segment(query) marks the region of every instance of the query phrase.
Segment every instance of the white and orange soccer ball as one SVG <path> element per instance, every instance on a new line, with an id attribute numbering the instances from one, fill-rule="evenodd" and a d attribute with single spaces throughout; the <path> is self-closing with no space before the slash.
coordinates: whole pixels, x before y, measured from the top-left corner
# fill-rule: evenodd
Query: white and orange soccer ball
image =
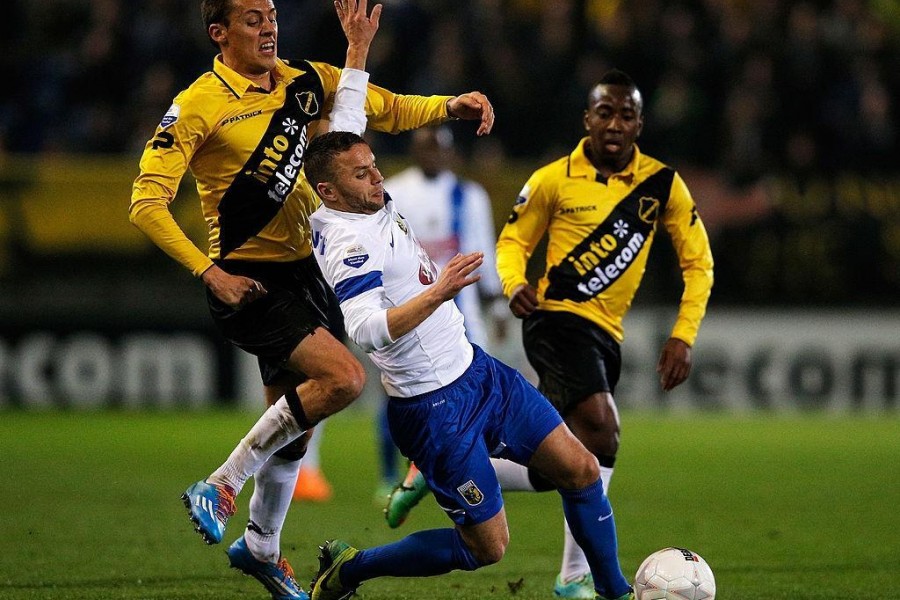
<path id="1" fill-rule="evenodd" d="M 690 550 L 670 547 L 655 552 L 646 558 L 640 566 L 635 577 L 634 588 L 636 600 L 714 600 L 716 591 L 715 579 L 711 569 L 703 558 Z"/>

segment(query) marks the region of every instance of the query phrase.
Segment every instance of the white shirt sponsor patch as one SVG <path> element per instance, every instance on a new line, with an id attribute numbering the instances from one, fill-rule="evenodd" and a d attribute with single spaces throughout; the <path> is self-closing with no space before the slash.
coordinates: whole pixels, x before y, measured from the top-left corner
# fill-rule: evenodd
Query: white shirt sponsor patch
<path id="1" fill-rule="evenodd" d="M 343 262 L 346 265 L 353 268 L 359 268 L 367 262 L 370 256 L 364 246 L 356 244 L 350 247 L 346 250 Z"/>

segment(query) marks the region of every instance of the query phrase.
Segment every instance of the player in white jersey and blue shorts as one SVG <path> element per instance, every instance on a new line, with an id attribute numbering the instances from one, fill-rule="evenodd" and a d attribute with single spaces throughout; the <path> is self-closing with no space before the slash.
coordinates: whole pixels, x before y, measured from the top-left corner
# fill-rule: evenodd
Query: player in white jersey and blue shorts
<path id="1" fill-rule="evenodd" d="M 405 219 L 393 208 L 369 145 L 355 133 L 329 132 L 310 143 L 306 153 L 305 175 L 324 203 L 311 217 L 315 257 L 339 301 L 349 336 L 368 353 L 380 371 L 389 402 L 390 427 L 398 447 L 418 465 L 440 504 L 457 526 L 416 532 L 392 544 L 359 550 L 342 541 L 329 541 L 321 548 L 320 567 L 311 589 L 311 600 L 339 600 L 349 597 L 362 582 L 380 576 L 408 577 L 437 575 L 458 569 L 471 570 L 500 561 L 510 538 L 498 479 L 489 459 L 498 456 L 533 468 L 557 486 L 572 533 L 587 554 L 599 598 L 623 600 L 634 596 L 619 567 L 615 524 L 610 503 L 603 492 L 597 460 L 568 429 L 554 407 L 518 373 L 467 341 L 462 315 L 452 300 L 462 289 L 480 279 L 476 272 L 483 262 L 482 253 L 458 254 L 440 271 L 423 250 Z"/>

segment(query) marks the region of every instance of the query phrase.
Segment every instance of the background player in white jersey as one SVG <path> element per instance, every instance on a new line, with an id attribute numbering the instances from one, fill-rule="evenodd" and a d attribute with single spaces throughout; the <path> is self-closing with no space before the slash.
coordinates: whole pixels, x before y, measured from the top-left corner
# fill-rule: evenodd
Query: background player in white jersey
<path id="1" fill-rule="evenodd" d="M 397 209 L 416 231 L 418 240 L 435 263 L 441 268 L 458 253 L 484 252 L 486 265 L 495 265 L 494 250 L 496 235 L 490 199 L 486 190 L 477 182 L 461 177 L 450 168 L 455 159 L 453 134 L 448 126 L 418 128 L 411 135 L 410 156 L 415 164 L 386 179 L 384 185 Z M 493 338 L 498 332 L 490 330 L 494 321 L 506 319 L 509 313 L 498 275 L 493 267 L 480 270 L 481 278 L 475 285 L 464 288 L 454 300 L 463 315 L 467 334 L 470 341 L 487 349 L 492 349 Z"/>
<path id="2" fill-rule="evenodd" d="M 448 126 L 419 128 L 411 134 L 410 154 L 413 164 L 385 181 L 384 185 L 396 207 L 417 233 L 417 238 L 432 260 L 441 268 L 457 253 L 483 252 L 485 263 L 492 268 L 482 268 L 479 282 L 460 291 L 455 301 L 463 315 L 467 335 L 470 341 L 494 353 L 505 337 L 509 313 L 498 275 L 492 266 L 495 262 L 494 251 L 496 235 L 490 199 L 484 187 L 475 181 L 462 178 L 450 168 L 455 161 L 453 134 Z M 387 425 L 385 404 L 377 423 L 382 483 L 376 495 L 382 501 L 399 480 L 397 468 L 397 451 Z"/>
<path id="3" fill-rule="evenodd" d="M 598 460 L 572 435 L 550 403 L 516 371 L 493 358 L 466 339 L 463 317 L 451 299 L 480 278 L 474 271 L 483 263 L 483 253 L 456 254 L 442 271 L 435 266 L 387 195 L 371 149 L 359 135 L 346 132 L 330 132 L 313 141 L 308 147 L 305 168 L 308 179 L 325 204 L 311 216 L 315 257 L 339 300 L 350 337 L 368 352 L 382 373 L 382 382 L 390 398 L 388 414 L 393 435 L 402 452 L 416 462 L 437 499 L 457 527 L 416 532 L 392 544 L 360 551 L 341 541 L 328 542 L 322 549 L 319 569 L 310 592 L 312 600 L 336 600 L 348 597 L 363 581 L 382 576 L 431 576 L 457 569 L 471 570 L 500 561 L 510 540 L 500 488 L 490 457 L 501 457 L 536 469 L 556 484 L 574 534 L 587 553 L 600 598 L 634 598 L 618 564 L 614 517 L 600 480 Z"/>

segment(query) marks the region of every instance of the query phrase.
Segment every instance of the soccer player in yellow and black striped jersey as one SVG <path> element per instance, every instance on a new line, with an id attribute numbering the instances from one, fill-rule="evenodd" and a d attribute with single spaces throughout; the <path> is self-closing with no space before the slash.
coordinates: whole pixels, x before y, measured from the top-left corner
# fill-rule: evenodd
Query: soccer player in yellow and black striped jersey
<path id="1" fill-rule="evenodd" d="M 621 367 L 622 322 L 644 274 L 646 261 L 659 224 L 666 228 L 674 244 L 685 284 L 677 319 L 656 367 L 663 390 L 670 390 L 686 380 L 691 368 L 691 347 L 695 341 L 713 284 L 713 261 L 707 234 L 685 183 L 675 170 L 642 153 L 635 144 L 643 125 L 641 93 L 628 75 L 615 69 L 604 75 L 590 93 L 583 121 L 587 134 L 571 154 L 539 169 L 527 181 L 497 242 L 497 268 L 513 314 L 524 319 L 523 340 L 527 357 L 540 377 L 540 389 L 554 403 L 577 436 L 599 458 L 604 484 L 608 487 L 619 443 L 619 419 L 613 396 Z M 590 569 L 568 534 L 556 592 L 566 596 L 567 585 L 582 578 Z M 548 236 L 546 270 L 535 289 L 526 279 L 526 263 L 545 232 Z"/>
<path id="2" fill-rule="evenodd" d="M 145 148 L 132 195 L 129 219 L 162 249 L 204 282 L 213 319 L 227 340 L 259 357 L 268 409 L 218 470 L 186 491 L 183 498 L 198 531 L 208 543 L 218 543 L 235 508 L 233 499 L 250 476 L 256 476 L 247 531 L 227 550 L 231 565 L 259 579 L 275 598 L 306 599 L 280 554 L 279 538 L 307 437 L 302 434 L 358 397 L 364 382 L 364 369 L 339 340 L 343 334 L 336 302 L 312 256 L 308 216 L 319 204 L 301 170 L 307 141 L 326 126 L 337 91 L 358 84 L 359 105 L 372 129 L 393 133 L 458 118 L 479 121 L 478 134 L 490 133 L 494 112 L 487 98 L 476 91 L 458 96 L 403 96 L 368 84 L 362 69 L 382 11 L 379 4 L 368 13 L 365 0 L 336 0 L 334 4 L 349 43 L 345 71 L 323 63 L 281 60 L 277 54 L 278 26 L 273 0 L 201 0 L 201 12 L 210 38 L 220 51 L 211 69 L 178 95 Z M 208 252 L 200 251 L 185 235 L 167 209 L 187 169 L 194 175 L 209 236 Z"/>

